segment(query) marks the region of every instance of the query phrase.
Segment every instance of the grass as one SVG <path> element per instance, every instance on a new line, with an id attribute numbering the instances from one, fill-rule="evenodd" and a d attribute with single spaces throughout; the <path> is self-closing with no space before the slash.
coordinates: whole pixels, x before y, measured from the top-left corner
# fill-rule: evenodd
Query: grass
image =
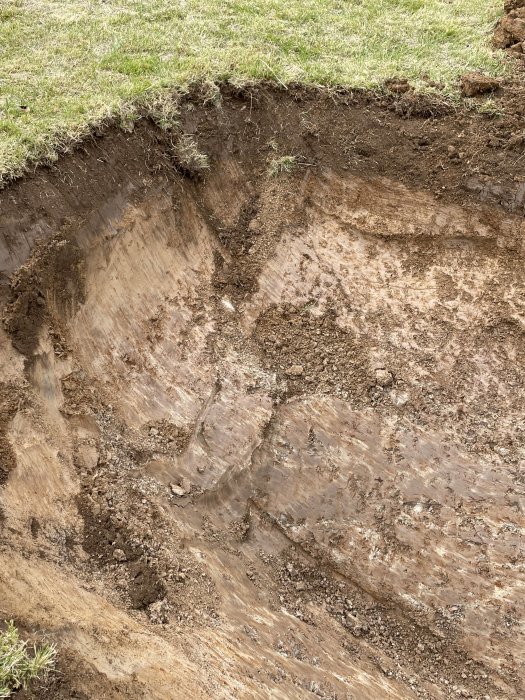
<path id="1" fill-rule="evenodd" d="M 89 126 L 117 113 L 132 119 L 134 105 L 152 102 L 155 97 L 197 80 L 221 81 L 271 78 L 285 84 L 291 81 L 319 84 L 375 87 L 391 76 L 404 76 L 422 87 L 424 77 L 444 84 L 450 93 L 462 71 L 479 69 L 496 76 L 505 73 L 505 63 L 490 49 L 490 33 L 502 6 L 501 0 L 74 0 L 72 0 L 0 0 L 0 177 L 20 173 L 28 161 L 51 158 L 61 144 L 84 135 Z"/>
<path id="2" fill-rule="evenodd" d="M 191 177 L 197 177 L 205 170 L 209 168 L 209 164 L 207 155 L 200 152 L 194 139 L 190 135 L 184 134 L 180 138 L 176 143 L 172 143 L 172 154 L 175 165 L 181 172 Z"/>
<path id="3" fill-rule="evenodd" d="M 286 155 L 281 157 L 272 159 L 270 162 L 268 171 L 270 176 L 274 177 L 280 174 L 284 173 L 288 173 L 292 172 L 295 167 L 297 163 L 297 157 L 290 155 Z"/>
<path id="4" fill-rule="evenodd" d="M 30 653 L 27 643 L 20 639 L 18 631 L 13 622 L 8 622 L 5 631 L 0 633 L 0 699 L 10 698 L 12 692 L 22 687 L 26 688 L 34 679 L 44 679 L 54 664 L 57 649 L 52 645 L 44 644 L 39 647 L 34 647 Z"/>

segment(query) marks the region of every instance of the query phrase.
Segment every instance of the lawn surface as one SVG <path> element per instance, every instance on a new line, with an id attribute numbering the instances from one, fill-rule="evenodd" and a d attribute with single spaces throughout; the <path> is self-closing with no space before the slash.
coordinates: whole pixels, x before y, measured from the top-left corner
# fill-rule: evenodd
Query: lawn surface
<path id="1" fill-rule="evenodd" d="M 452 89 L 461 73 L 476 68 L 495 75 L 504 72 L 503 61 L 490 48 L 491 30 L 502 9 L 502 0 L 47 0 L 0 0 L 0 177 L 20 172 L 28 160 L 50 157 L 64 138 L 80 136 L 94 123 L 133 104 L 196 79 L 227 79 L 271 78 L 281 81 L 372 87 L 395 75 L 419 82 L 424 75 Z"/>

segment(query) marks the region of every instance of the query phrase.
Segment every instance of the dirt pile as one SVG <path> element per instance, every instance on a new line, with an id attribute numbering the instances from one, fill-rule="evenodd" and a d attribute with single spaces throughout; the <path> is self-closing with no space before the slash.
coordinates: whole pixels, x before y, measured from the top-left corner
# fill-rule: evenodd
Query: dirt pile
<path id="1" fill-rule="evenodd" d="M 114 131 L 46 170 L 0 193 L 3 327 L 0 336 L 3 484 L 0 494 L 0 613 L 56 640 L 61 654 L 60 676 L 38 697 L 71 698 L 425 698 L 515 698 L 523 695 L 524 487 L 520 466 L 525 458 L 522 411 L 525 371 L 524 287 L 525 185 L 517 146 L 509 146 L 521 127 L 518 103 L 500 118 L 436 109 L 437 117 L 415 118 L 418 97 L 405 90 L 383 96 L 256 88 L 225 91 L 220 109 L 189 98 L 182 111 L 182 127 L 211 165 L 201 177 L 181 175 L 173 158 L 173 137 L 144 122 L 130 135 Z"/>
<path id="2" fill-rule="evenodd" d="M 525 52 L 525 4 L 524 0 L 511 0 L 505 3 L 505 14 L 498 24 L 496 28 L 493 41 L 495 48 L 502 49 L 508 49 L 511 53 L 520 58 L 524 56 Z"/>

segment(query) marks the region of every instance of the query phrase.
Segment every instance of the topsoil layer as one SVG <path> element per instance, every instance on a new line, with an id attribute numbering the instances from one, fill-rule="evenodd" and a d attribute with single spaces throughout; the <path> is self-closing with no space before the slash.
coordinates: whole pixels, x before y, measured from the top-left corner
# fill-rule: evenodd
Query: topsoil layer
<path id="1" fill-rule="evenodd" d="M 226 89 L 213 105 L 198 91 L 183 100 L 179 129 L 166 133 L 145 119 L 129 134 L 115 129 L 94 137 L 71 155 L 0 192 L 0 294 L 4 318 L 0 338 L 0 617 L 13 618 L 36 640 L 46 636 L 59 645 L 59 669 L 46 686 L 18 698 L 317 698 L 348 699 L 518 698 L 524 696 L 524 489 L 525 269 L 525 104 L 520 86 L 508 84 L 487 115 L 416 95 L 403 81 L 392 81 L 385 96 L 263 86 Z"/>

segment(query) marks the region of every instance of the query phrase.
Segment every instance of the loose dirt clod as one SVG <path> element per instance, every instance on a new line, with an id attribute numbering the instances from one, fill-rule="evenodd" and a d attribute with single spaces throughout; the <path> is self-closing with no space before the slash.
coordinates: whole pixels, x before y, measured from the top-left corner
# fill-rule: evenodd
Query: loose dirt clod
<path id="1" fill-rule="evenodd" d="M 523 51 L 523 42 L 525 42 L 525 4 L 520 0 L 513 0 L 510 2 L 505 3 L 505 14 L 498 23 L 494 33 L 493 43 L 495 47 L 499 49 L 508 49 L 515 55 L 520 55 Z"/>
<path id="2" fill-rule="evenodd" d="M 471 72 L 462 76 L 461 81 L 461 90 L 464 97 L 472 97 L 496 91 L 500 88 L 500 81 L 477 72 Z"/>

